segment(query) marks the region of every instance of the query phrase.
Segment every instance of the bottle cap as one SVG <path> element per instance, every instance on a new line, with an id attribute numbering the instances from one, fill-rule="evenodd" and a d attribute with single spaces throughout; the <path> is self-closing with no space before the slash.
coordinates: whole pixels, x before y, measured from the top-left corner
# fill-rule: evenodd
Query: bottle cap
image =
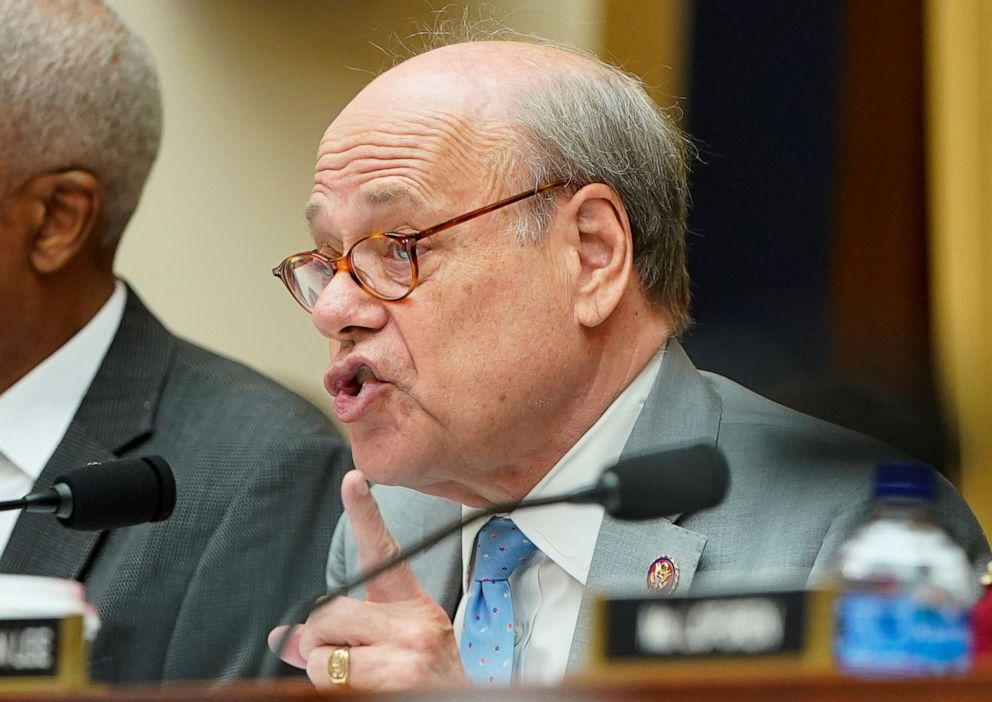
<path id="1" fill-rule="evenodd" d="M 887 462 L 877 465 L 874 493 L 875 498 L 887 498 L 925 500 L 934 500 L 935 492 L 934 470 L 926 464 L 913 462 Z"/>

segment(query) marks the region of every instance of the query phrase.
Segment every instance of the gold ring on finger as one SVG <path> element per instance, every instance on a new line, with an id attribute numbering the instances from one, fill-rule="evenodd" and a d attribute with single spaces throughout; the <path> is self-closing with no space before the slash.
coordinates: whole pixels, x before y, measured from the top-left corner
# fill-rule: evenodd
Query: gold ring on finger
<path id="1" fill-rule="evenodd" d="M 327 663 L 327 670 L 331 682 L 337 685 L 346 685 L 348 682 L 349 673 L 350 651 L 348 647 L 334 649 Z"/>

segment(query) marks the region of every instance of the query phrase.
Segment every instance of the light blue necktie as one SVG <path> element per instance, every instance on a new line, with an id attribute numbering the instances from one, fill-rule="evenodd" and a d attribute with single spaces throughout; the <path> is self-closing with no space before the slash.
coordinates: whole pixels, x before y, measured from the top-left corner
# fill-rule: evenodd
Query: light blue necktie
<path id="1" fill-rule="evenodd" d="M 478 533 L 472 578 L 470 583 L 460 646 L 461 659 L 466 673 L 478 685 L 506 685 L 510 683 L 513 668 L 514 620 L 509 578 L 517 566 L 528 560 L 535 550 L 535 546 L 522 534 L 510 519 L 493 516 Z"/>

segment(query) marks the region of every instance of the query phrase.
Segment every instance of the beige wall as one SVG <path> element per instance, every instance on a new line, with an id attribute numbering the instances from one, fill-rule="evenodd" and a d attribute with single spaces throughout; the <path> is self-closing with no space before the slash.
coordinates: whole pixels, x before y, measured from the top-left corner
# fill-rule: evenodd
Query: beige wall
<path id="1" fill-rule="evenodd" d="M 421 0 L 118 0 L 119 11 L 149 42 L 161 72 L 166 120 L 162 150 L 139 209 L 123 242 L 116 267 L 173 331 L 270 374 L 326 410 L 330 409 L 320 384 L 327 357 L 325 343 L 269 270 L 285 256 L 311 246 L 301 212 L 309 193 L 315 147 L 327 123 L 383 63 L 383 55 L 373 44 L 387 44 L 390 33 L 409 34 L 412 18 L 426 18 L 428 4 Z M 518 30 L 533 32 L 589 49 L 597 48 L 602 25 L 600 0 L 534 0 L 530 2 L 489 1 L 496 15 Z"/>

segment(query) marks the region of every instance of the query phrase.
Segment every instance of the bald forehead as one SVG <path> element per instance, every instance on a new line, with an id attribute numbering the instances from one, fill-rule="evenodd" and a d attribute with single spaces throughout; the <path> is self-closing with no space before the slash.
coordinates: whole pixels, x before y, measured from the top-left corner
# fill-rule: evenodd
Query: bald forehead
<path id="1" fill-rule="evenodd" d="M 580 58 L 558 49 L 514 42 L 479 42 L 447 46 L 415 57 L 383 73 L 357 95 L 328 127 L 319 145 L 313 195 L 306 214 L 312 225 L 327 198 L 358 195 L 364 205 L 385 205 L 406 199 L 437 203 L 437 193 L 470 188 L 474 197 L 504 193 L 513 173 L 488 167 L 507 149 L 520 146 L 508 108 L 514 104 L 515 93 L 555 68 Z"/>
<path id="2" fill-rule="evenodd" d="M 437 132 L 446 133 L 455 141 L 483 137 L 490 133 L 514 128 L 510 115 L 521 91 L 555 72 L 584 63 L 593 66 L 588 60 L 557 48 L 516 42 L 474 42 L 443 47 L 411 58 L 377 77 L 346 106 L 325 132 L 322 145 L 359 136 L 365 132 L 391 132 L 398 124 L 428 135 Z"/>
<path id="3" fill-rule="evenodd" d="M 463 47 L 453 46 L 416 57 L 379 76 L 348 104 L 326 130 L 318 150 L 317 171 L 327 184 L 348 180 L 376 193 L 372 196 L 382 200 L 394 200 L 397 196 L 389 190 L 379 192 L 380 186 L 361 182 L 374 172 L 382 175 L 390 170 L 402 179 L 404 188 L 418 192 L 423 199 L 428 199 L 433 189 L 429 172 L 436 167 L 463 169 L 475 179 L 486 169 L 479 161 L 505 146 L 513 137 L 505 108 L 509 93 L 497 77 L 507 75 L 506 63 L 517 61 L 516 57 L 498 46 Z M 501 67 L 495 70 L 488 68 L 494 62 Z"/>

